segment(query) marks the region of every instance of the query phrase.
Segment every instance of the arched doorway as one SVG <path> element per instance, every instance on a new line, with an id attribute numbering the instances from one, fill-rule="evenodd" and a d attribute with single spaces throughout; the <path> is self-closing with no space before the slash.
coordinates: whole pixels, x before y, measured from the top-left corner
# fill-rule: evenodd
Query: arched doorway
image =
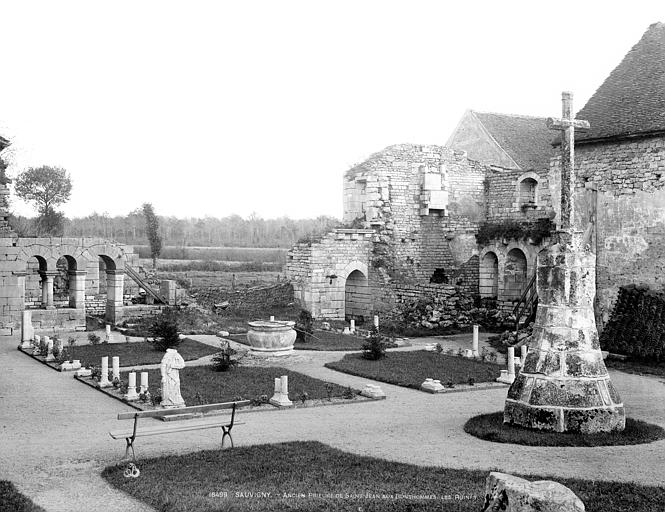
<path id="1" fill-rule="evenodd" d="M 498 259 L 495 253 L 490 251 L 484 255 L 481 261 L 479 277 L 479 292 L 481 297 L 486 298 L 492 298 L 496 299 L 498 295 Z"/>
<path id="2" fill-rule="evenodd" d="M 349 320 L 354 319 L 360 322 L 369 314 L 371 307 L 371 300 L 367 277 L 359 270 L 354 270 L 347 277 L 345 285 L 345 319 Z"/>
<path id="3" fill-rule="evenodd" d="M 46 281 L 47 263 L 45 257 L 38 255 L 34 255 L 26 261 L 26 275 L 24 287 L 24 305 L 25 309 L 39 309 L 46 308 L 48 304 Z"/>
<path id="4" fill-rule="evenodd" d="M 504 288 L 503 292 L 504 300 L 509 301 L 518 301 L 527 283 L 527 261 L 526 256 L 522 250 L 517 248 L 514 248 L 508 252 L 506 259 L 504 274 Z"/>

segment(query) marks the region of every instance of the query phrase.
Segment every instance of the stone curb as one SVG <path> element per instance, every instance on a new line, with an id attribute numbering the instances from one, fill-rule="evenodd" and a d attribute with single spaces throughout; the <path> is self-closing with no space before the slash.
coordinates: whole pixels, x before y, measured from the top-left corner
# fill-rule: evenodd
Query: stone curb
<path id="1" fill-rule="evenodd" d="M 242 408 L 237 410 L 236 413 L 251 413 L 271 411 L 307 409 L 319 407 L 335 406 L 380 401 L 387 397 L 373 398 L 362 396 L 358 394 L 352 399 L 346 399 L 337 397 L 333 397 L 333 401 L 329 402 L 325 399 L 315 399 L 309 400 L 307 405 L 302 405 L 300 400 L 293 401 L 293 405 L 289 407 L 280 407 L 269 404 L 264 404 L 250 408 Z M 141 411 L 154 410 L 153 408 L 143 407 L 137 403 L 128 401 L 123 398 L 100 387 L 88 377 L 81 377 L 74 375 L 74 379 L 136 410 Z M 184 418 L 170 419 L 158 418 L 164 421 L 174 421 L 192 419 L 183 417 Z"/>

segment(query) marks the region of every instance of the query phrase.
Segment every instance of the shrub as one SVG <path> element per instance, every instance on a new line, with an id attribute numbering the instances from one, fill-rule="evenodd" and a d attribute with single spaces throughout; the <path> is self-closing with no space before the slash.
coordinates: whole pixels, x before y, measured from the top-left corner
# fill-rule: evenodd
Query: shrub
<path id="1" fill-rule="evenodd" d="M 357 391 L 348 386 L 344 391 L 342 395 L 343 399 L 352 399 L 356 397 Z"/>
<path id="2" fill-rule="evenodd" d="M 508 221 L 496 222 L 487 222 L 479 224 L 479 229 L 476 235 L 476 240 L 478 244 L 485 245 L 491 241 L 504 238 L 512 240 L 524 240 L 531 238 L 536 245 L 539 245 L 545 238 L 550 237 L 555 228 L 554 223 L 548 218 L 543 218 L 528 222 Z"/>
<path id="3" fill-rule="evenodd" d="M 68 352 L 69 360 L 73 361 L 74 359 L 74 347 L 77 343 L 77 339 L 73 337 L 69 337 L 71 338 L 68 338 L 69 351 Z"/>
<path id="4" fill-rule="evenodd" d="M 379 360 L 386 356 L 386 338 L 382 335 L 381 335 L 376 327 L 372 327 L 369 337 L 362 347 L 363 353 L 363 358 L 370 360 Z"/>
<path id="5" fill-rule="evenodd" d="M 156 350 L 165 352 L 167 349 L 177 347 L 181 342 L 178 331 L 178 323 L 174 312 L 169 309 L 166 309 L 154 319 L 150 327 L 150 332 L 154 339 L 152 343 Z"/>
<path id="6" fill-rule="evenodd" d="M 298 342 L 308 342 L 310 339 L 313 332 L 313 320 L 312 316 L 310 312 L 304 309 L 302 309 L 299 314 L 295 327 L 297 333 L 296 340 Z"/>
<path id="7" fill-rule="evenodd" d="M 655 362 L 665 361 L 665 291 L 650 290 L 647 285 L 627 285 L 619 288 L 619 293 L 609 321 L 600 335 L 600 343 L 603 350 L 626 355 L 636 360 Z"/>
<path id="8" fill-rule="evenodd" d="M 254 406 L 259 406 L 270 403 L 269 402 L 269 398 L 266 394 L 251 399 L 251 405 Z"/>
<path id="9" fill-rule="evenodd" d="M 87 337 L 91 345 L 96 345 L 100 343 L 101 339 L 97 334 L 93 333 L 89 333 Z"/>
<path id="10" fill-rule="evenodd" d="M 237 360 L 232 359 L 232 356 L 236 354 L 236 350 L 232 349 L 227 341 L 225 341 L 220 344 L 221 346 L 221 351 L 213 356 L 212 360 L 213 362 L 213 369 L 218 372 L 225 372 L 237 366 L 238 362 Z"/>
<path id="11" fill-rule="evenodd" d="M 325 385 L 326 392 L 328 401 L 332 401 L 332 397 L 335 386 L 331 383 L 330 382 L 326 382 Z"/>
<path id="12" fill-rule="evenodd" d="M 46 357 L 48 353 L 48 346 L 44 339 L 44 337 L 43 336 L 40 340 L 39 351 L 39 355 Z"/>

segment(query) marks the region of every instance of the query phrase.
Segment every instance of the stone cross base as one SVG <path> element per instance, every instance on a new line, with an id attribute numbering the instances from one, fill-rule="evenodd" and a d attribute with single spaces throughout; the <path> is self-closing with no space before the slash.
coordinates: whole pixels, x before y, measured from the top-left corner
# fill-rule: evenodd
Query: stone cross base
<path id="1" fill-rule="evenodd" d="M 539 301 L 532 339 L 522 368 L 509 389 L 504 410 L 504 423 L 549 431 L 589 433 L 619 431 L 625 429 L 625 414 L 622 400 L 610 381 L 600 349 L 593 310 L 595 291 L 595 255 L 575 247 L 557 244 L 549 249 L 546 255 L 538 259 L 537 282 Z"/>

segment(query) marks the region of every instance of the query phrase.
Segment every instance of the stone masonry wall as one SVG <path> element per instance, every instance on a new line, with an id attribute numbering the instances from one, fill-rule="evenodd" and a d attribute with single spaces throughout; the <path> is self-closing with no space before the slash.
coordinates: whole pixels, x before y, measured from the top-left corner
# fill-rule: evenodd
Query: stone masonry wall
<path id="1" fill-rule="evenodd" d="M 26 280 L 36 269 L 35 262 L 40 261 L 47 271 L 57 271 L 57 260 L 64 256 L 69 256 L 75 262 L 79 270 L 87 269 L 92 261 L 96 267 L 101 254 L 115 261 L 118 268 L 122 269 L 126 262 L 137 261 L 132 248 L 124 245 L 96 238 L 31 238 L 1 237 L 0 242 L 0 335 L 10 335 L 20 330 L 21 313 L 26 306 L 34 305 L 36 297 L 34 291 L 29 287 L 26 295 Z M 33 310 L 33 317 L 40 316 L 40 328 L 49 329 L 48 322 L 54 322 L 52 327 L 57 328 L 66 320 L 72 320 L 78 326 L 80 322 L 80 313 L 37 313 L 38 310 Z M 54 301 L 55 306 L 66 305 L 63 300 Z M 72 308 L 62 308 L 64 312 Z M 77 318 L 69 319 L 73 315 Z"/>
<path id="2" fill-rule="evenodd" d="M 552 208 L 552 198 L 550 192 L 548 169 L 537 173 L 533 172 L 526 173 L 520 170 L 506 170 L 493 168 L 487 175 L 486 190 L 486 213 L 488 221 L 509 220 L 522 221 L 537 218 L 546 217 Z M 537 187 L 535 208 L 530 206 L 521 206 L 519 192 L 519 182 L 524 177 L 535 179 L 538 183 Z"/>
<path id="3" fill-rule="evenodd" d="M 360 271 L 366 279 L 374 278 L 375 269 L 370 268 L 370 258 L 376 233 L 372 230 L 362 229 L 339 229 L 325 235 L 320 241 L 297 243 L 288 254 L 286 272 L 293 286 L 295 298 L 316 317 L 337 318 L 345 318 L 345 292 L 347 278 L 354 271 Z M 367 315 L 370 310 L 369 305 Z"/>
<path id="4" fill-rule="evenodd" d="M 577 175 L 577 206 L 583 196 L 582 192 L 585 187 L 597 189 L 596 205 L 597 223 L 595 246 L 597 255 L 597 292 L 595 309 L 598 328 L 600 331 L 610 316 L 620 285 L 646 283 L 658 289 L 665 284 L 665 137 L 654 137 L 636 140 L 576 145 L 575 156 Z M 554 159 L 550 171 L 556 181 L 560 172 L 559 160 Z M 583 207 L 579 207 L 575 217 L 579 225 L 586 225 Z"/>
<path id="5" fill-rule="evenodd" d="M 293 287 L 290 282 L 267 286 L 260 286 L 244 289 L 232 291 L 221 289 L 217 287 L 198 289 L 192 293 L 198 303 L 211 309 L 216 305 L 228 300 L 230 309 L 240 310 L 263 311 L 262 319 L 267 319 L 271 314 L 271 308 L 276 307 L 285 307 L 292 303 L 294 299 Z"/>
<path id="6" fill-rule="evenodd" d="M 448 280 L 471 257 L 475 244 L 473 236 L 483 215 L 483 196 L 486 167 L 467 158 L 464 153 L 438 146 L 397 145 L 389 147 L 346 173 L 344 186 L 345 194 L 344 221 L 356 220 L 378 231 L 378 244 L 384 244 L 384 249 L 378 248 L 374 252 L 378 252 L 390 277 L 397 282 L 429 282 L 436 269 L 442 269 Z"/>
<path id="7" fill-rule="evenodd" d="M 353 280 L 353 290 L 367 288 L 368 313 L 388 311 L 394 306 L 399 286 L 418 291 L 420 285 L 438 284 L 459 285 L 471 293 L 478 293 L 478 263 L 475 236 L 479 222 L 483 217 L 483 198 L 486 167 L 467 158 L 464 153 L 438 146 L 422 146 L 405 144 L 388 147 L 346 173 L 344 179 L 344 220 L 351 228 L 330 233 L 320 241 L 305 245 L 299 244 L 291 251 L 286 273 L 293 279 L 296 297 L 317 316 L 344 318 L 346 280 L 354 270 L 359 270 L 368 282 Z"/>

